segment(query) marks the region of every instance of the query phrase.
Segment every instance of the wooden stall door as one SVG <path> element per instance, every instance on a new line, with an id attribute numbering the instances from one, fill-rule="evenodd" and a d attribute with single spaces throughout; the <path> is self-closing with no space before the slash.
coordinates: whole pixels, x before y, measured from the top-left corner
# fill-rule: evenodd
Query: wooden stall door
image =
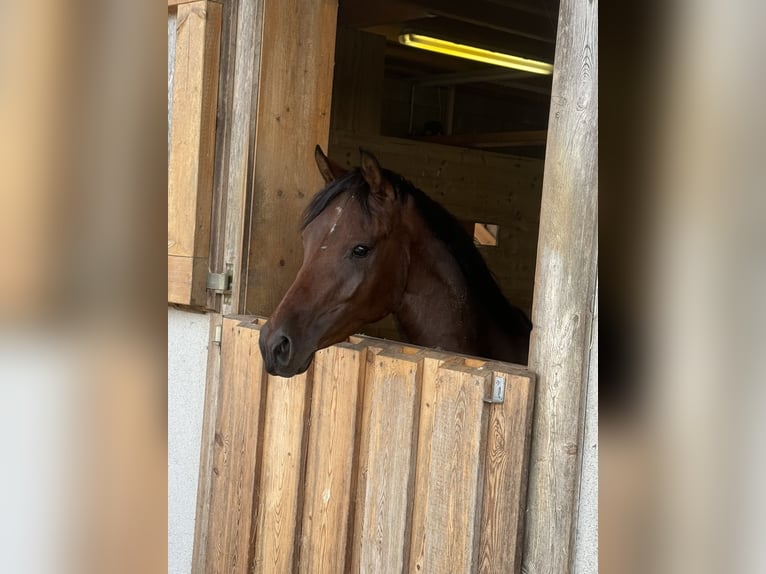
<path id="1" fill-rule="evenodd" d="M 213 187 L 213 175 L 221 25 L 221 3 L 204 0 L 181 3 L 169 2 L 168 25 L 168 214 L 168 302 L 197 307 L 206 307 L 207 297 L 206 284 L 208 271 Z"/>
<path id="2" fill-rule="evenodd" d="M 193 573 L 236 572 L 388 573 L 400 572 L 519 572 L 520 564 L 534 377 L 522 367 L 433 351 L 360 336 L 318 352 L 310 371 L 289 379 L 266 375 L 258 346 L 261 326 L 251 317 L 227 317 L 222 324 L 220 388 L 214 404 L 210 467 L 202 469 L 198 521 Z M 497 382 L 504 382 L 504 402 L 489 403 Z"/>

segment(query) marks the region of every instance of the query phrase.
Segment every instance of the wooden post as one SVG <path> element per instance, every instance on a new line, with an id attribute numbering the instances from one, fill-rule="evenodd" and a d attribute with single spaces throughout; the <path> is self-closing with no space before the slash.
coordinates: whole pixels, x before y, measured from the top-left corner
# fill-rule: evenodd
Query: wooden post
<path id="1" fill-rule="evenodd" d="M 168 302 L 194 306 L 203 306 L 207 303 L 206 282 L 209 254 L 215 124 L 216 114 L 221 23 L 221 4 L 200 0 L 179 5 L 176 18 L 175 57 L 172 81 L 172 129 L 170 135 L 168 166 Z"/>
<path id="2" fill-rule="evenodd" d="M 597 259 L 598 17 L 598 1 L 561 0 L 542 197 L 532 320 L 534 324 L 528 366 L 538 376 L 534 419 L 527 510 L 527 529 L 522 570 L 529 574 L 571 572 L 577 508 L 577 496 L 580 466 L 584 394 L 587 378 Z"/>

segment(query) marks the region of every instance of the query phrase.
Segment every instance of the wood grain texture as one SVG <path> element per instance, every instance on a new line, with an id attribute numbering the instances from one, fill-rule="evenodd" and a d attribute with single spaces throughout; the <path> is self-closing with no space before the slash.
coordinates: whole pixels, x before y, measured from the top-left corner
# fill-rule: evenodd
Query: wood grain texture
<path id="1" fill-rule="evenodd" d="M 259 444 L 262 433 L 262 409 L 265 391 L 262 360 L 257 350 L 258 330 L 240 326 L 239 320 L 226 318 L 223 322 L 221 361 L 221 374 L 216 425 L 208 530 L 205 573 L 246 572 L 251 561 L 251 537 L 253 529 L 254 493 L 258 491 L 257 480 L 259 476 Z"/>
<path id="2" fill-rule="evenodd" d="M 424 357 L 422 369 L 421 402 L 419 416 L 416 461 L 416 472 L 413 499 L 415 503 L 412 510 L 411 527 L 411 539 L 409 557 L 409 572 L 423 572 L 425 556 L 425 546 L 427 526 L 426 502 L 428 498 L 431 461 L 432 440 L 434 424 L 434 415 L 437 405 L 436 381 L 439 367 L 446 359 L 447 355 L 438 355 L 434 356 L 430 353 Z"/>
<path id="3" fill-rule="evenodd" d="M 257 120 L 254 154 L 251 232 L 246 301 L 246 310 L 250 313 L 270 314 L 279 302 L 294 278 L 302 260 L 302 250 L 299 232 L 300 216 L 313 194 L 320 188 L 322 180 L 314 161 L 314 146 L 319 144 L 326 148 L 329 129 L 337 5 L 337 0 L 318 0 L 310 3 L 297 0 L 264 0 L 258 83 Z"/>
<path id="4" fill-rule="evenodd" d="M 213 343 L 217 325 L 223 327 L 223 317 L 217 314 L 212 314 L 210 318 L 210 327 L 203 412 L 200 452 L 200 457 L 194 529 L 194 538 L 191 569 L 191 574 L 204 574 L 206 561 L 207 540 L 210 529 L 210 504 L 212 493 L 212 480 L 214 464 L 216 423 L 217 419 L 220 382 L 221 346 Z"/>
<path id="5" fill-rule="evenodd" d="M 352 572 L 402 572 L 406 570 L 409 557 L 412 500 L 416 461 L 422 357 L 389 352 L 377 353 L 367 370 L 361 432 L 361 447 L 357 471 L 358 477 Z"/>
<path id="6" fill-rule="evenodd" d="M 260 489 L 258 496 L 254 567 L 249 572 L 261 572 L 265 574 L 276 572 L 292 572 L 297 563 L 297 545 L 300 538 L 300 504 L 302 500 L 302 476 L 307 438 L 306 433 L 311 395 L 312 368 L 305 373 L 288 379 L 268 376 L 263 439 Z"/>
<path id="7" fill-rule="evenodd" d="M 362 337 L 319 351 L 309 372 L 291 379 L 265 376 L 258 345 L 262 321 L 246 316 L 224 317 L 220 356 L 210 354 L 211 370 L 220 363 L 220 378 L 208 382 L 207 399 L 217 416 L 205 416 L 201 462 L 193 572 L 490 572 L 517 572 L 522 531 L 530 413 L 533 393 L 532 374 L 519 367 Z M 497 373 L 509 378 L 505 404 L 490 406 L 483 402 Z"/>
<path id="8" fill-rule="evenodd" d="M 208 266 L 208 257 L 194 257 L 174 256 L 168 255 L 168 302 L 195 307 L 204 307 L 206 300 L 206 281 Z"/>
<path id="9" fill-rule="evenodd" d="M 386 39 L 382 36 L 346 27 L 339 27 L 337 31 L 335 68 L 333 83 L 331 129 L 357 133 L 365 133 L 376 134 L 380 133 L 382 106 Z"/>
<path id="10" fill-rule="evenodd" d="M 479 553 L 479 573 L 519 573 L 521 569 L 521 559 L 524 535 L 524 514 L 526 503 L 529 451 L 532 425 L 532 410 L 534 398 L 534 376 L 527 372 L 509 371 L 507 366 L 499 363 L 488 363 L 485 368 L 492 370 L 492 377 L 503 377 L 506 382 L 505 403 L 489 406 L 489 417 L 482 505 L 481 534 Z"/>
<path id="11" fill-rule="evenodd" d="M 167 31 L 168 37 L 168 127 L 167 137 L 168 141 L 167 146 L 168 160 L 170 155 L 171 142 L 172 122 L 173 80 L 175 65 L 175 54 L 177 30 L 176 31 L 177 21 L 177 9 L 168 10 L 168 27 Z"/>
<path id="12" fill-rule="evenodd" d="M 597 259 L 598 114 L 598 3 L 561 0 L 541 212 L 534 302 L 532 316 L 535 327 L 532 333 L 528 368 L 537 373 L 536 403 L 533 427 L 526 538 L 523 563 L 526 572 L 559 574 L 571 571 L 577 506 L 576 496 L 580 464 L 583 396 L 586 385 Z"/>
<path id="13" fill-rule="evenodd" d="M 425 504 L 425 522 L 426 526 L 422 572 L 471 572 L 477 569 L 480 532 L 483 473 L 488 414 L 483 399 L 489 394 L 491 387 L 491 373 L 464 366 L 461 360 L 446 362 L 438 369 L 430 463 Z"/>
<path id="14" fill-rule="evenodd" d="M 206 1 L 199 1 L 178 5 L 176 23 L 175 64 L 173 68 L 172 123 L 168 169 L 168 256 L 207 258 L 209 253 L 215 123 L 221 19 L 221 5 Z"/>
<path id="15" fill-rule="evenodd" d="M 326 574 L 345 572 L 347 530 L 353 522 L 349 518 L 353 484 L 355 441 L 358 424 L 358 403 L 362 396 L 365 364 L 365 351 L 345 342 L 318 352 L 315 357 L 314 378 L 305 480 L 305 497 L 303 511 L 299 571 Z"/>
<path id="16" fill-rule="evenodd" d="M 233 274 L 231 296 L 219 296 L 211 304 L 226 314 L 244 313 L 248 261 L 249 221 L 248 211 L 253 179 L 253 156 L 255 141 L 262 24 L 263 0 L 234 0 L 224 4 L 223 35 L 215 164 L 213 228 L 211 234 L 211 270 L 223 273 L 229 266 Z"/>

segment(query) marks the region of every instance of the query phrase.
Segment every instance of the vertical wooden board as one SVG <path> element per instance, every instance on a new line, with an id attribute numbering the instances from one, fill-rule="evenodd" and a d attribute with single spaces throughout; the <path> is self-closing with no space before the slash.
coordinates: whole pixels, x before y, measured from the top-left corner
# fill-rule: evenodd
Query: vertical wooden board
<path id="1" fill-rule="evenodd" d="M 302 250 L 299 231 L 301 214 L 323 182 L 314 162 L 314 148 L 318 143 L 326 150 L 329 131 L 337 0 L 264 0 L 258 87 L 258 102 L 250 231 L 250 246 L 246 309 L 248 313 L 270 314 L 292 282 L 302 260 Z"/>
<path id="2" fill-rule="evenodd" d="M 304 461 L 305 433 L 311 390 L 312 368 L 305 373 L 288 379 L 274 376 L 268 376 L 265 407 L 261 471 L 261 479 L 259 485 L 254 566 L 249 572 L 293 572 L 301 523 L 300 508 L 302 482 L 301 477 Z"/>
<path id="3" fill-rule="evenodd" d="M 403 572 L 408 565 L 411 524 L 411 510 L 416 458 L 422 364 L 422 357 L 381 353 L 376 355 L 366 374 L 359 463 L 352 572 Z"/>
<path id="4" fill-rule="evenodd" d="M 353 483 L 355 443 L 358 414 L 357 404 L 360 396 L 365 366 L 365 352 L 346 344 L 340 344 L 317 352 L 314 362 L 314 375 L 305 477 L 305 492 L 299 560 L 299 571 L 321 574 L 331 574 L 345 570 L 347 533 Z"/>
<path id="5" fill-rule="evenodd" d="M 177 9 L 173 8 L 168 10 L 168 26 L 167 30 L 168 38 L 168 111 L 167 137 L 168 139 L 167 146 L 168 160 L 170 155 L 172 122 L 173 81 L 175 65 L 175 59 L 177 28 Z"/>
<path id="6" fill-rule="evenodd" d="M 438 370 L 428 486 L 425 504 L 425 553 L 422 572 L 474 572 L 478 564 L 479 533 L 488 408 L 483 400 L 490 393 L 491 373 L 463 366 L 462 360 L 442 364 Z"/>
<path id="7" fill-rule="evenodd" d="M 479 565 L 479 573 L 519 573 L 521 566 L 521 553 L 523 545 L 523 532 L 534 387 L 534 376 L 530 373 L 526 375 L 494 370 L 493 377 L 504 377 L 506 382 L 505 403 L 490 405 L 483 492 Z"/>
<path id="8" fill-rule="evenodd" d="M 428 355 L 423 360 L 421 387 L 421 402 L 419 416 L 416 469 L 413 501 L 409 568 L 410 572 L 423 572 L 425 556 L 425 550 L 427 506 L 426 504 L 429 486 L 430 466 L 434 416 L 437 406 L 436 385 L 438 369 L 443 361 L 443 357 L 436 357 Z"/>
<path id="9" fill-rule="evenodd" d="M 201 0 L 178 6 L 172 105 L 173 121 L 168 170 L 168 254 L 188 257 L 208 256 L 212 193 L 215 117 L 217 97 L 218 61 L 220 42 L 221 4 Z"/>
<path id="10" fill-rule="evenodd" d="M 591 327 L 597 271 L 598 248 L 598 1 L 561 0 L 560 5 L 541 208 L 532 321 L 534 325 L 530 340 L 529 367 L 537 376 L 529 481 L 528 506 L 523 566 L 526 571 L 562 574 L 571 571 L 576 523 L 578 485 L 581 468 L 581 444 L 584 414 L 584 398 L 589 367 Z"/>
<path id="11" fill-rule="evenodd" d="M 191 570 L 191 574 L 205 574 L 205 557 L 210 521 L 210 506 L 215 447 L 216 420 L 218 412 L 220 381 L 221 349 L 219 345 L 209 343 L 207 362 L 203 418 L 201 438 L 199 468 L 195 519 L 194 524 L 194 538 Z M 210 331 L 208 341 L 212 343 L 218 327 L 223 328 L 223 318 L 219 315 L 213 314 L 210 319 Z"/>
<path id="12" fill-rule="evenodd" d="M 251 544 L 253 508 L 253 494 L 256 489 L 258 452 L 263 398 L 263 364 L 257 344 L 258 330 L 240 326 L 238 320 L 226 318 L 223 323 L 221 350 L 221 375 L 213 459 L 213 467 L 205 573 L 245 571 L 248 566 Z"/>

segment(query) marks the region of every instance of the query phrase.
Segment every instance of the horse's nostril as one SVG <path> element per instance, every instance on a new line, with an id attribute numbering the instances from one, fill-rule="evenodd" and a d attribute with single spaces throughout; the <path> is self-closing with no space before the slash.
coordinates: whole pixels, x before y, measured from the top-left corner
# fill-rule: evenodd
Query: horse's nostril
<path id="1" fill-rule="evenodd" d="M 274 347 L 274 357 L 280 364 L 285 365 L 289 362 L 290 356 L 290 350 L 291 346 L 289 338 L 282 336 Z"/>

